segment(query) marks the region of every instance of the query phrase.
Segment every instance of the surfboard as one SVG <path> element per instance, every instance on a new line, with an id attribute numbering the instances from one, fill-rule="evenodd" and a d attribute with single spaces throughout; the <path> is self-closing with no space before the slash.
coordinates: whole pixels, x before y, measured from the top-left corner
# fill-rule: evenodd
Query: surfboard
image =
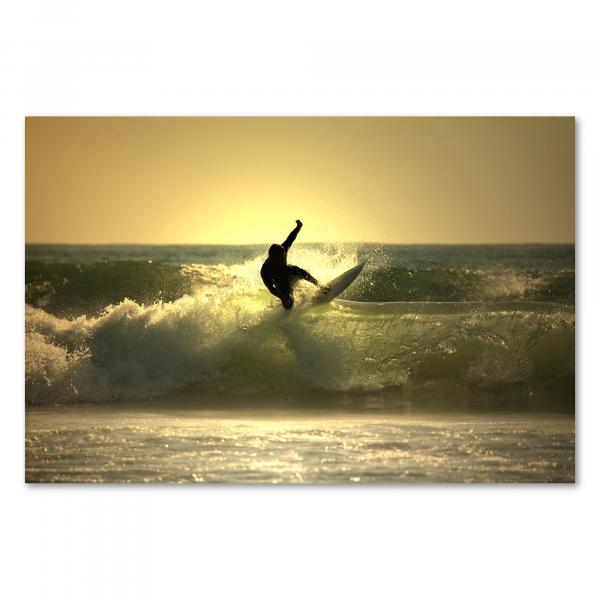
<path id="1" fill-rule="evenodd" d="M 326 284 L 329 290 L 325 292 L 318 292 L 309 302 L 310 305 L 318 305 L 325 304 L 333 300 L 352 284 L 361 272 L 366 263 L 364 262 L 346 271 Z"/>

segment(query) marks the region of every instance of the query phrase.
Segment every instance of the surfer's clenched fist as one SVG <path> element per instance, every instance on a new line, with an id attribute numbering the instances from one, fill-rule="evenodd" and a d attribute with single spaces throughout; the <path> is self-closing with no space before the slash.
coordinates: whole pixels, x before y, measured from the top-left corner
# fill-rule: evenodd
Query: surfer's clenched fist
<path id="1" fill-rule="evenodd" d="M 296 223 L 299 228 L 301 228 L 303 225 L 303 223 L 298 219 L 296 219 Z"/>

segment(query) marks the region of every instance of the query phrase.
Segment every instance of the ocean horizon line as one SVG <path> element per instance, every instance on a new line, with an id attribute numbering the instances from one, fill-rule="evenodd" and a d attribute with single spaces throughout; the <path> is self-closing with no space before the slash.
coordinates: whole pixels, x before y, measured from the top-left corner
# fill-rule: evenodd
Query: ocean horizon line
<path id="1" fill-rule="evenodd" d="M 419 243 L 415 242 L 405 242 L 353 241 L 305 242 L 296 242 L 295 246 L 306 246 L 322 244 L 333 245 L 347 245 L 351 244 L 362 245 L 407 246 L 417 247 L 422 246 L 429 247 L 452 246 L 486 247 L 493 246 L 575 246 L 575 242 L 562 241 L 554 242 L 438 242 Z M 25 242 L 25 246 L 65 246 L 80 247 L 84 246 L 103 247 L 113 247 L 126 246 L 130 247 L 141 246 L 200 246 L 231 247 L 268 246 L 272 242 L 232 243 L 179 242 L 111 242 L 107 243 L 79 242 Z"/>

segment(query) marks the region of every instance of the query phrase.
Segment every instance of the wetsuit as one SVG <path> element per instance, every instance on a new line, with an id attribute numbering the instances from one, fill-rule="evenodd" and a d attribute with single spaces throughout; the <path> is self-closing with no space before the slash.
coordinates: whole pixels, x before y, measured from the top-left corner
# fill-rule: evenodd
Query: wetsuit
<path id="1" fill-rule="evenodd" d="M 293 303 L 293 287 L 298 280 L 303 279 L 315 285 L 319 285 L 318 281 L 303 269 L 297 266 L 287 264 L 287 252 L 295 240 L 303 224 L 299 223 L 296 227 L 281 245 L 276 245 L 272 246 L 269 252 L 269 256 L 262 266 L 261 271 L 261 276 L 264 283 L 267 288 L 272 294 L 281 299 L 283 306 L 288 309 L 292 307 Z"/>

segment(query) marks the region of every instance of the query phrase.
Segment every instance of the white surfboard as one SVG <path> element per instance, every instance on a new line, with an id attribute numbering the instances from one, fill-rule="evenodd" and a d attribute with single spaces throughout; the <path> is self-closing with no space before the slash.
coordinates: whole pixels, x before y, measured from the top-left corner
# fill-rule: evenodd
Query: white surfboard
<path id="1" fill-rule="evenodd" d="M 358 276 L 366 263 L 364 262 L 348 270 L 326 284 L 329 289 L 324 293 L 319 292 L 308 302 L 312 305 L 316 305 L 325 304 L 332 301 L 348 287 Z"/>

